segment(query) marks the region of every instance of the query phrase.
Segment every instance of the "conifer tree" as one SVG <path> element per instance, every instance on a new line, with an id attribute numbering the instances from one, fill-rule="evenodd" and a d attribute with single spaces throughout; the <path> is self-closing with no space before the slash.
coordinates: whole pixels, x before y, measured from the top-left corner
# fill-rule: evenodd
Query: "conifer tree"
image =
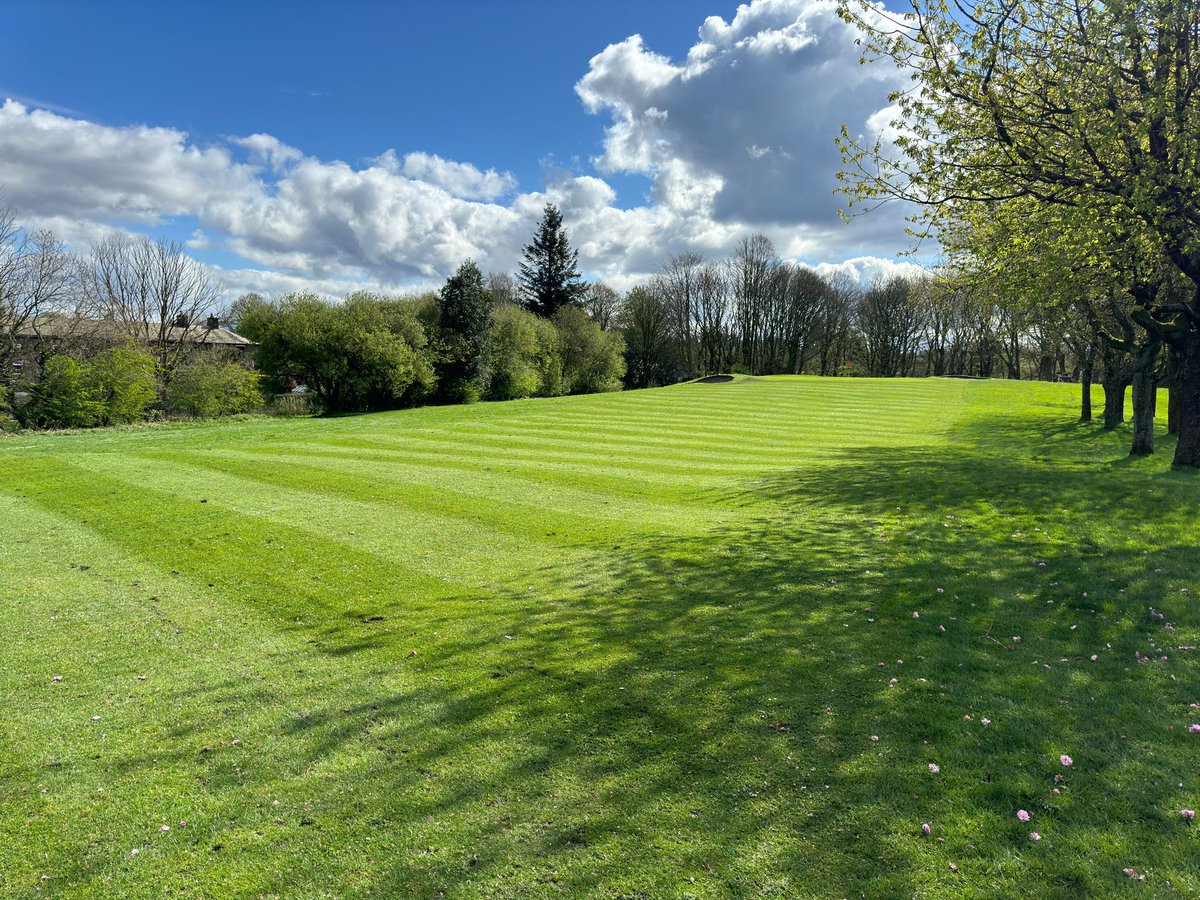
<path id="1" fill-rule="evenodd" d="M 441 375 L 443 393 L 449 392 L 456 399 L 469 399 L 480 380 L 484 350 L 491 321 L 492 301 L 479 268 L 472 260 L 466 260 L 447 281 L 439 295 L 440 325 L 446 342 L 444 366 Z"/>
<path id="2" fill-rule="evenodd" d="M 575 302 L 585 288 L 577 268 L 577 252 L 570 247 L 559 210 L 554 204 L 547 204 L 541 221 L 531 243 L 523 248 L 523 260 L 518 271 L 524 306 L 538 315 L 549 318 L 562 307 Z"/>

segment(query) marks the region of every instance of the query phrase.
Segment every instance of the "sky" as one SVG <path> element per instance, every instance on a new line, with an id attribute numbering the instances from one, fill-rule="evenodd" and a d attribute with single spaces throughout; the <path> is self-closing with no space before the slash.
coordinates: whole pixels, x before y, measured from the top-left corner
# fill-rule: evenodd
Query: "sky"
<path id="1" fill-rule="evenodd" d="M 722 259 L 748 234 L 766 232 L 784 257 L 868 278 L 905 263 L 904 207 L 895 204 L 846 224 L 838 216 L 836 133 L 844 122 L 854 134 L 878 135 L 889 122 L 887 94 L 904 83 L 902 75 L 884 64 L 861 66 L 853 29 L 838 19 L 832 0 L 678 0 L 553 3 L 540 0 L 407 2 L 178 3 L 6 0 L 0 40 L 0 198 L 26 227 L 47 227 L 79 249 L 110 230 L 175 239 L 218 273 L 229 294 L 312 289 L 335 297 L 361 287 L 392 291 L 435 286 L 471 257 L 486 271 L 513 272 L 547 202 L 558 204 L 585 276 L 624 289 L 649 276 L 674 254 L 691 250 Z"/>

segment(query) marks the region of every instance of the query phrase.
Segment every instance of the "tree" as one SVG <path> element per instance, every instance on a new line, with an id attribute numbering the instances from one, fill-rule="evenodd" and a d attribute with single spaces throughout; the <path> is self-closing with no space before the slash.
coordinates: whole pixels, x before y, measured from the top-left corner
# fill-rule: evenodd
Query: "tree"
<path id="1" fill-rule="evenodd" d="M 861 294 L 856 311 L 857 323 L 864 339 L 868 374 L 879 377 L 891 377 L 912 375 L 920 340 L 927 326 L 924 284 L 896 274 L 888 278 L 877 281 Z"/>
<path id="2" fill-rule="evenodd" d="M 39 333 L 51 320 L 55 320 L 57 344 L 61 345 L 79 329 L 82 311 L 78 261 L 48 229 L 29 233 L 19 227 L 10 209 L 0 207 L 0 377 L 7 376 L 16 354 L 19 333 Z"/>
<path id="3" fill-rule="evenodd" d="M 562 306 L 576 302 L 584 289 L 577 267 L 577 252 L 570 247 L 560 212 L 554 204 L 547 204 L 532 242 L 523 248 L 523 258 L 519 270 L 519 279 L 525 307 L 536 314 L 546 318 L 552 317 Z"/>
<path id="4" fill-rule="evenodd" d="M 616 290 L 603 282 L 597 281 L 587 285 L 582 296 L 583 307 L 591 318 L 601 329 L 606 331 L 613 327 L 620 305 L 620 297 Z"/>
<path id="5" fill-rule="evenodd" d="M 539 396 L 556 396 L 562 393 L 562 361 L 559 351 L 559 333 L 552 323 L 514 305 L 507 304 L 496 309 L 488 339 L 485 369 L 486 376 L 485 396 L 492 400 L 508 400 Z"/>
<path id="6" fill-rule="evenodd" d="M 620 333 L 605 331 L 580 308 L 567 306 L 559 310 L 553 320 L 559 334 L 559 348 L 563 364 L 563 380 L 564 392 L 570 394 L 594 393 L 620 390 L 626 367 L 624 357 L 625 345 Z"/>
<path id="7" fill-rule="evenodd" d="M 328 412 L 389 408 L 413 403 L 431 391 L 435 381 L 424 332 L 413 311 L 402 303 L 363 293 L 353 294 L 338 305 L 310 293 L 285 295 L 261 340 L 259 356 L 260 367 L 271 374 L 305 380 Z"/>
<path id="8" fill-rule="evenodd" d="M 167 381 L 195 344 L 204 341 L 207 314 L 216 309 L 221 289 L 204 266 L 185 254 L 178 243 L 117 234 L 101 239 L 92 248 L 90 280 L 95 299 L 102 314 L 120 324 L 129 337 L 151 348 L 159 364 L 163 379 Z"/>
<path id="9" fill-rule="evenodd" d="M 1097 225 L 1142 232 L 1196 286 L 1200 286 L 1200 126 L 1200 53 L 1196 52 L 1200 13 L 1198 0 L 1136 0 L 1095 4 L 1085 0 L 985 0 L 977 3 L 912 0 L 911 14 L 893 17 L 871 3 L 849 0 L 839 11 L 865 29 L 868 57 L 888 59 L 912 75 L 914 88 L 894 94 L 896 153 L 854 140 L 844 128 L 841 141 L 848 168 L 846 191 L 857 204 L 898 196 L 921 203 L 931 225 L 952 216 L 957 207 L 1026 198 L 1039 205 L 1091 209 Z M 1136 325 L 1169 345 L 1175 354 L 1180 432 L 1173 464 L 1200 468 L 1200 292 L 1185 300 L 1153 294 L 1134 297 Z"/>
<path id="10" fill-rule="evenodd" d="M 492 299 L 485 286 L 482 273 L 473 261 L 467 260 L 461 264 L 456 273 L 447 280 L 438 297 L 439 325 L 445 346 L 439 376 L 439 388 L 443 396 L 452 401 L 476 399 L 480 396 L 483 360 L 492 314 Z"/>
<path id="11" fill-rule="evenodd" d="M 671 383 L 676 380 L 678 365 L 673 352 L 673 338 L 671 328 L 671 314 L 666 302 L 653 291 L 636 286 L 628 294 L 623 304 L 619 322 L 625 339 L 627 368 L 626 382 L 629 387 L 642 388 Z"/>

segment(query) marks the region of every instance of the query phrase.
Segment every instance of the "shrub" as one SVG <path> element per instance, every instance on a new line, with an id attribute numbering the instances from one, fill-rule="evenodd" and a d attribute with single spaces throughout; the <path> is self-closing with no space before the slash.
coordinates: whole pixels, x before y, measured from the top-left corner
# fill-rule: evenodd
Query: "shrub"
<path id="1" fill-rule="evenodd" d="M 73 357 L 58 355 L 49 359 L 44 366 L 41 380 L 32 388 L 30 401 L 16 410 L 19 419 L 23 425 L 45 428 L 88 427 L 98 424 L 105 415 L 105 404 L 96 398 L 90 371 Z"/>
<path id="2" fill-rule="evenodd" d="M 14 430 L 18 427 L 18 423 L 12 413 L 10 394 L 9 390 L 0 384 L 0 433 L 7 431 Z"/>
<path id="3" fill-rule="evenodd" d="M 114 424 L 131 423 L 142 418 L 147 407 L 157 400 L 156 362 L 153 358 L 136 347 L 110 349 L 99 354 L 86 365 L 85 372 L 90 376 L 92 397 L 103 405 L 102 424 Z"/>
<path id="4" fill-rule="evenodd" d="M 167 406 L 172 412 L 201 417 L 211 417 L 248 412 L 263 405 L 264 399 L 261 386 L 262 376 L 237 363 L 212 359 L 200 359 L 175 374 L 167 389 Z"/>

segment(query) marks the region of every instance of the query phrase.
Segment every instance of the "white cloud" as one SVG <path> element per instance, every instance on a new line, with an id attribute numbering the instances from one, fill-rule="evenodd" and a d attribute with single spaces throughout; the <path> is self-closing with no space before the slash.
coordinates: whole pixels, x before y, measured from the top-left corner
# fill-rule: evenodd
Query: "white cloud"
<path id="1" fill-rule="evenodd" d="M 439 283 L 469 256 L 487 270 L 513 271 L 547 201 L 559 204 L 584 271 L 621 287 L 654 272 L 670 255 L 691 249 L 716 257 L 727 255 L 742 236 L 764 230 L 785 256 L 810 260 L 854 258 L 843 265 L 866 271 L 865 260 L 903 249 L 902 209 L 872 216 L 847 226 L 838 220 L 835 172 L 840 162 L 833 138 L 844 121 L 854 132 L 881 133 L 891 116 L 882 101 L 899 77 L 884 66 L 860 66 L 853 31 L 836 17 L 833 0 L 752 0 L 729 21 L 710 16 L 683 60 L 662 56 L 635 35 L 596 54 L 575 89 L 586 109 L 609 117 L 594 172 L 547 167 L 544 187 L 520 193 L 513 174 L 423 152 L 381 151 L 361 164 L 315 158 L 263 132 L 202 145 L 177 129 L 140 125 L 111 127 L 8 100 L 0 109 L 0 193 L 28 225 L 47 225 L 80 244 L 112 228 L 151 230 L 179 222 L 192 234 L 189 247 L 198 254 L 234 254 L 246 263 L 221 270 L 226 282 L 270 293 L 305 285 L 339 295 L 359 284 L 388 289 Z M 647 203 L 622 209 L 607 173 L 639 173 L 652 179 Z"/>
<path id="2" fill-rule="evenodd" d="M 499 173 L 493 168 L 483 172 L 471 164 L 449 161 L 437 156 L 418 151 L 405 155 L 402 170 L 404 175 L 414 180 L 423 181 L 439 186 L 453 196 L 468 199 L 494 200 L 515 190 L 518 182 L 509 172 Z"/>
<path id="3" fill-rule="evenodd" d="M 675 62 L 653 52 L 635 35 L 596 54 L 576 88 L 587 109 L 611 115 L 602 154 L 595 160 L 601 171 L 645 173 L 654 179 L 656 200 L 669 205 L 675 191 L 695 196 L 696 187 L 703 182 L 711 193 L 710 217 L 719 222 L 737 222 L 767 229 L 782 245 L 784 230 L 820 233 L 831 256 L 863 241 L 864 223 L 876 238 L 886 229 L 901 243 L 903 209 L 857 225 L 856 234 L 837 223 L 836 173 L 842 160 L 833 140 L 843 122 L 854 132 L 881 130 L 880 108 L 889 91 L 904 84 L 901 73 L 885 65 L 860 66 L 855 29 L 838 18 L 834 0 L 755 0 L 739 7 L 731 23 L 715 16 L 706 19 L 685 59 Z"/>
<path id="4" fill-rule="evenodd" d="M 858 285 L 866 287 L 876 280 L 884 280 L 894 275 L 909 277 L 918 277 L 927 273 L 929 269 L 915 263 L 871 256 L 866 256 L 849 259 L 839 263 L 821 263 L 810 267 L 826 278 L 841 276 Z"/>

